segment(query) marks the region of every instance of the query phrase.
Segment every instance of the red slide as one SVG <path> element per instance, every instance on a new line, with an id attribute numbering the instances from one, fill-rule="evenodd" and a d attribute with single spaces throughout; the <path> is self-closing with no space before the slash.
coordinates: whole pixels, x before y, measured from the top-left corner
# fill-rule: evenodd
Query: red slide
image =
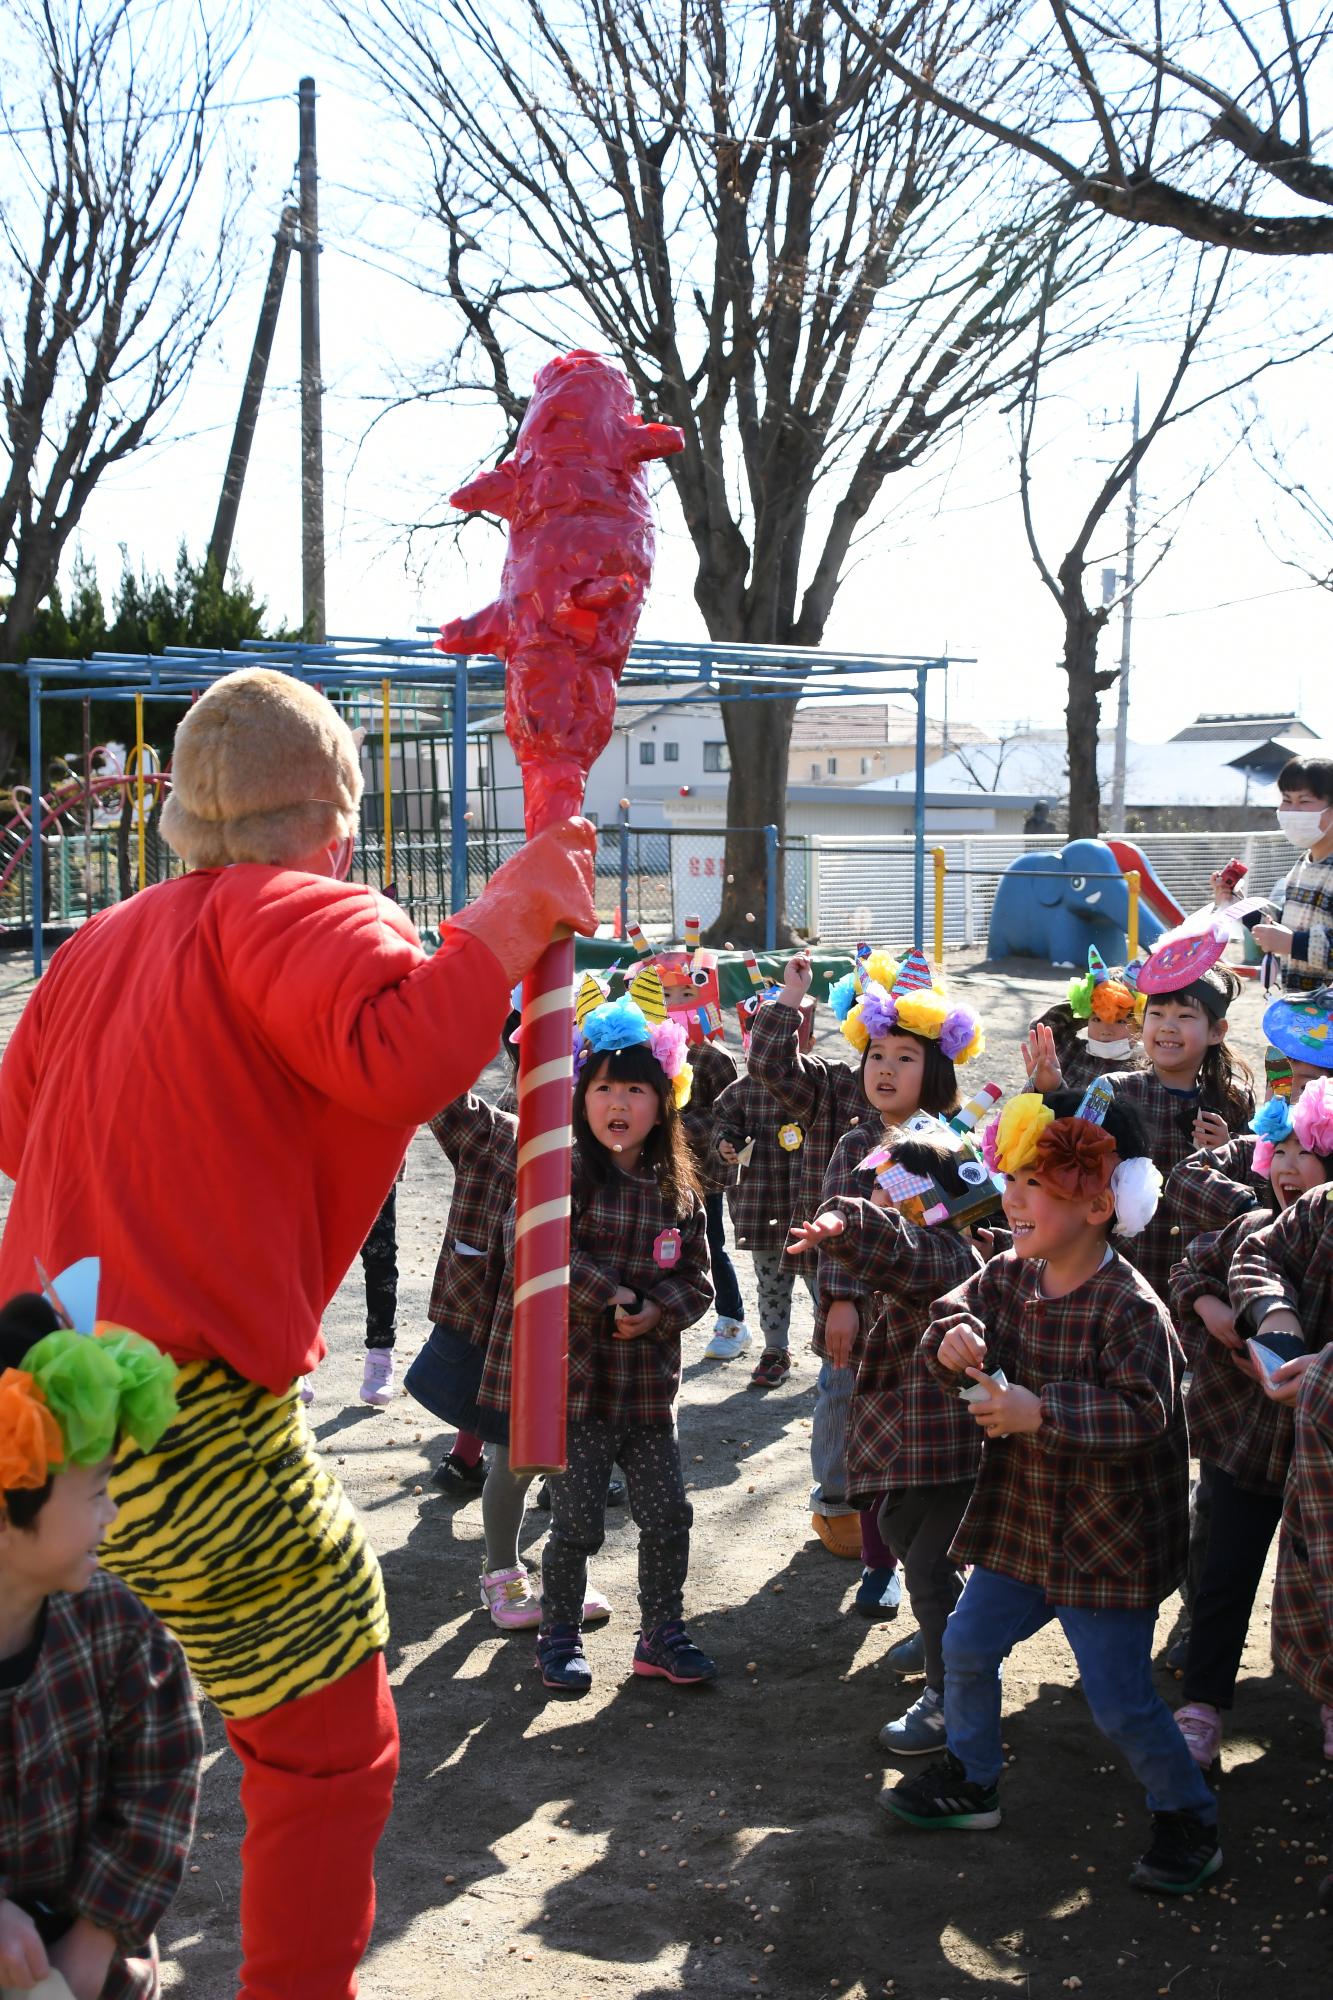
<path id="1" fill-rule="evenodd" d="M 1140 877 L 1140 894 L 1143 902 L 1168 930 L 1183 921 L 1186 913 L 1171 896 L 1140 849 L 1133 844 L 1122 839 L 1106 838 L 1105 844 L 1110 847 L 1122 872 L 1137 871 Z"/>

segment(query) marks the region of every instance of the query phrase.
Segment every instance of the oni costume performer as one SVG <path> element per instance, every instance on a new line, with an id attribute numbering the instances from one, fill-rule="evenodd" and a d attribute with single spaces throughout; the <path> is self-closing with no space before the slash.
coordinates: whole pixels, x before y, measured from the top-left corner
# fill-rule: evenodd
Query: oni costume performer
<path id="1" fill-rule="evenodd" d="M 591 829 L 562 821 L 498 872 L 480 901 L 451 919 L 431 959 L 404 915 L 370 888 L 345 881 L 362 789 L 356 740 L 324 697 L 281 673 L 258 668 L 222 678 L 200 698 L 178 728 L 163 834 L 191 871 L 98 915 L 58 952 L 20 1020 L 0 1070 L 0 1167 L 17 1182 L 0 1252 L 0 1288 L 21 1289 L 38 1255 L 50 1270 L 93 1246 L 107 1271 L 105 1311 L 139 1329 L 180 1363 L 178 1418 L 153 1451 L 124 1450 L 114 1480 L 120 1514 L 104 1558 L 179 1637 L 198 1681 L 222 1712 L 243 1768 L 242 2000 L 337 2000 L 351 1994 L 374 1916 L 373 1851 L 390 1809 L 398 1735 L 383 1657 L 389 1626 L 379 1566 L 339 1485 L 316 1459 L 295 1387 L 325 1353 L 320 1318 L 377 1217 L 416 1128 L 473 1082 L 497 1046 L 512 989 L 561 923 L 591 930 Z"/>

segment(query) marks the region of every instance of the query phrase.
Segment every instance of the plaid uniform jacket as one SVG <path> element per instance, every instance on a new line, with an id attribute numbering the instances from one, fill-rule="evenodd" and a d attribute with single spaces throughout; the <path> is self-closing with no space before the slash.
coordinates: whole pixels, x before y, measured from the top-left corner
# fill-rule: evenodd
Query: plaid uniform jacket
<path id="1" fill-rule="evenodd" d="M 1067 1088 L 1083 1090 L 1099 1076 L 1125 1074 L 1126 1058 L 1105 1059 L 1096 1053 L 1096 1045 L 1080 1038 L 1080 1030 L 1087 1025 L 1073 1015 L 1068 1003 L 1059 1003 L 1031 1021 L 1029 1032 L 1040 1025 L 1051 1028 L 1058 1060 Z M 1148 1064 L 1141 1050 L 1127 1061 L 1134 1072 Z"/>
<path id="2" fill-rule="evenodd" d="M 569 1298 L 568 1414 L 571 1421 L 601 1420 L 615 1427 L 673 1428 L 681 1374 L 681 1332 L 705 1313 L 713 1298 L 703 1203 L 691 1193 L 684 1213 L 677 1217 L 668 1207 L 654 1177 L 613 1170 L 604 1186 L 595 1185 L 580 1173 L 575 1159 Z M 511 1389 L 514 1214 L 512 1208 L 503 1229 L 504 1262 L 478 1402 L 507 1412 Z M 662 1307 L 662 1319 L 649 1334 L 633 1339 L 613 1338 L 613 1297 L 621 1285 L 638 1290 Z M 680 1255 L 668 1269 L 655 1262 L 654 1243 L 673 1227 L 680 1232 Z"/>
<path id="3" fill-rule="evenodd" d="M 1193 1309 L 1198 1298 L 1209 1295 L 1228 1303 L 1228 1279 L 1234 1255 L 1245 1239 L 1273 1219 L 1268 1211 L 1254 1210 L 1237 1217 L 1220 1230 L 1205 1232 L 1192 1240 L 1186 1257 L 1172 1269 L 1171 1302 L 1186 1349 L 1193 1361 L 1186 1406 L 1192 1452 L 1202 1460 L 1227 1472 L 1245 1489 L 1279 1492 L 1286 1476 L 1291 1446 L 1291 1411 L 1263 1394 L 1261 1386 L 1235 1366 L 1230 1350 L 1207 1334 Z"/>
<path id="4" fill-rule="evenodd" d="M 1253 1164 L 1257 1135 L 1244 1132 L 1221 1147 L 1193 1152 L 1169 1174 L 1163 1194 L 1163 1207 L 1174 1239 L 1182 1251 L 1199 1234 L 1218 1230 L 1237 1217 L 1257 1209 L 1269 1211 L 1274 1197 L 1268 1176 L 1255 1174 Z"/>
<path id="5" fill-rule="evenodd" d="M 0 1897 L 39 1902 L 115 1933 L 118 1946 L 100 2000 L 148 2000 L 159 1992 L 152 1935 L 181 1883 L 193 1836 L 203 1742 L 199 1715 L 183 1653 L 175 1639 L 122 1583 L 99 1572 L 83 1593 L 48 1597 L 44 1639 L 33 1671 L 18 1688 L 0 1689 Z"/>
<path id="6" fill-rule="evenodd" d="M 1305 1375 L 1295 1409 L 1293 1458 L 1286 1491 L 1273 1604 L 1273 1656 L 1279 1667 L 1308 1694 L 1320 1703 L 1333 1704 L 1333 1345 L 1329 1345 Z"/>
<path id="7" fill-rule="evenodd" d="M 1290 957 L 1282 961 L 1282 984 L 1286 991 L 1310 991 L 1328 982 L 1333 964 L 1333 856 L 1315 862 L 1307 852 L 1292 868 L 1283 885 L 1280 922 L 1293 931 L 1293 943 Z"/>
<path id="8" fill-rule="evenodd" d="M 979 1564 L 1042 1590 L 1054 1605 L 1097 1609 L 1144 1608 L 1158 1604 L 1183 1578 L 1186 1563 L 1188 1451 L 1180 1388 L 1184 1359 L 1166 1309 L 1132 1266 L 1113 1254 L 1085 1284 L 1058 1301 L 1042 1297 L 1043 1262 L 1004 1254 L 934 1305 L 921 1349 L 943 1385 L 957 1382 L 936 1360 L 940 1341 L 951 1328 L 964 1325 L 986 1341 L 986 1365 L 1040 1396 L 1044 1421 L 1038 1433 L 983 1440 L 980 1474 L 953 1548 L 954 1560 Z"/>
<path id="9" fill-rule="evenodd" d="M 430 1296 L 429 1320 L 467 1337 L 475 1345 L 484 1345 L 489 1335 L 502 1263 L 492 1254 L 516 1194 L 517 1118 L 467 1092 L 430 1121 L 430 1129 L 454 1168 L 454 1189 Z"/>
<path id="10" fill-rule="evenodd" d="M 727 1187 L 732 1172 L 714 1155 L 711 1143 L 716 1103 L 722 1092 L 738 1079 L 740 1072 L 735 1058 L 724 1045 L 710 1041 L 689 1046 L 687 1054 L 692 1072 L 691 1098 L 682 1118 L 701 1185 L 711 1192 Z"/>
<path id="11" fill-rule="evenodd" d="M 847 1227 L 820 1256 L 821 1280 L 825 1262 L 837 1260 L 871 1295 L 871 1322 L 863 1331 L 855 1354 L 856 1382 L 851 1405 L 847 1449 L 847 1498 L 860 1506 L 887 1490 L 934 1486 L 975 1479 L 981 1455 L 981 1432 L 958 1394 L 943 1389 L 927 1369 L 920 1350 L 934 1298 L 963 1284 L 981 1265 L 977 1253 L 957 1231 L 947 1226 L 918 1227 L 894 1209 L 879 1207 L 869 1200 L 837 1195 L 825 1203 L 822 1212 L 839 1212 Z"/>
<path id="12" fill-rule="evenodd" d="M 761 1005 L 754 1019 L 748 1058 L 748 1072 L 765 1086 L 785 1114 L 778 1124 L 791 1122 L 801 1127 L 802 1143 L 795 1156 L 797 1170 L 795 1212 L 803 1219 L 815 1216 L 822 1194 L 823 1176 L 839 1138 L 850 1128 L 873 1116 L 863 1093 L 858 1067 L 800 1052 L 798 1045 L 800 1018 L 796 1011 L 775 1000 Z"/>
<path id="13" fill-rule="evenodd" d="M 736 1248 L 778 1252 L 784 1248 L 794 1215 L 797 1192 L 799 1155 L 780 1148 L 776 1135 L 783 1116 L 766 1087 L 747 1074 L 726 1088 L 714 1107 L 710 1154 L 715 1174 L 727 1176 L 726 1189 Z M 728 1141 L 739 1154 L 749 1139 L 755 1140 L 749 1165 L 739 1169 L 723 1161 L 717 1150 L 720 1141 Z M 790 1260 L 794 1270 L 814 1270 L 813 1255 Z"/>
<path id="14" fill-rule="evenodd" d="M 1309 1352 L 1320 1350 L 1333 1333 L 1333 1183 L 1326 1183 L 1301 1195 L 1294 1204 L 1243 1240 L 1231 1263 L 1229 1291 L 1239 1333 L 1255 1334 L 1266 1311 L 1278 1305 L 1288 1306 L 1298 1315 Z"/>
<path id="15" fill-rule="evenodd" d="M 1151 1158 L 1166 1182 L 1176 1168 L 1194 1152 L 1193 1123 L 1200 1108 L 1207 1108 L 1198 1091 L 1176 1092 L 1164 1087 L 1150 1068 L 1143 1071 L 1118 1071 L 1109 1076 L 1118 1097 L 1133 1107 L 1142 1121 Z M 1163 1201 L 1145 1231 L 1120 1243 L 1122 1254 L 1138 1268 L 1160 1299 L 1167 1298 L 1172 1264 L 1179 1259 L 1184 1242 Z M 1235 1130 L 1235 1114 L 1228 1114 L 1228 1121 Z"/>

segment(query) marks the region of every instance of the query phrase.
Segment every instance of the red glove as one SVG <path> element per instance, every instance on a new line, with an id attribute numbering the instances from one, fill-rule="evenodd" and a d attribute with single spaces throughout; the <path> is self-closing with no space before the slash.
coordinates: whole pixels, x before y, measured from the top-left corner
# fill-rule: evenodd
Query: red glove
<path id="1" fill-rule="evenodd" d="M 530 970 L 560 928 L 593 936 L 598 922 L 593 897 L 596 832 L 589 820 L 571 817 L 541 831 L 495 872 L 479 899 L 449 919 L 451 925 L 480 937 L 499 961 L 509 982 L 514 984 Z"/>

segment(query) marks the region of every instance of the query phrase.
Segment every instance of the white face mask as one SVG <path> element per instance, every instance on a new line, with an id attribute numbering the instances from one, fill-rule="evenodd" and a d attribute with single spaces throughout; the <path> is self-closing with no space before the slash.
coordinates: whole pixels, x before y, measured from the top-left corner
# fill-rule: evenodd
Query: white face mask
<path id="1" fill-rule="evenodd" d="M 1133 1052 L 1133 1045 L 1129 1038 L 1113 1041 L 1093 1040 L 1085 1026 L 1078 1031 L 1078 1039 L 1084 1042 L 1099 1059 L 1118 1061 L 1129 1059 Z"/>
<path id="2" fill-rule="evenodd" d="M 1325 810 L 1295 809 L 1278 809 L 1277 816 L 1280 829 L 1289 841 L 1299 849 L 1304 850 L 1314 845 L 1325 831 L 1324 826 Z"/>

